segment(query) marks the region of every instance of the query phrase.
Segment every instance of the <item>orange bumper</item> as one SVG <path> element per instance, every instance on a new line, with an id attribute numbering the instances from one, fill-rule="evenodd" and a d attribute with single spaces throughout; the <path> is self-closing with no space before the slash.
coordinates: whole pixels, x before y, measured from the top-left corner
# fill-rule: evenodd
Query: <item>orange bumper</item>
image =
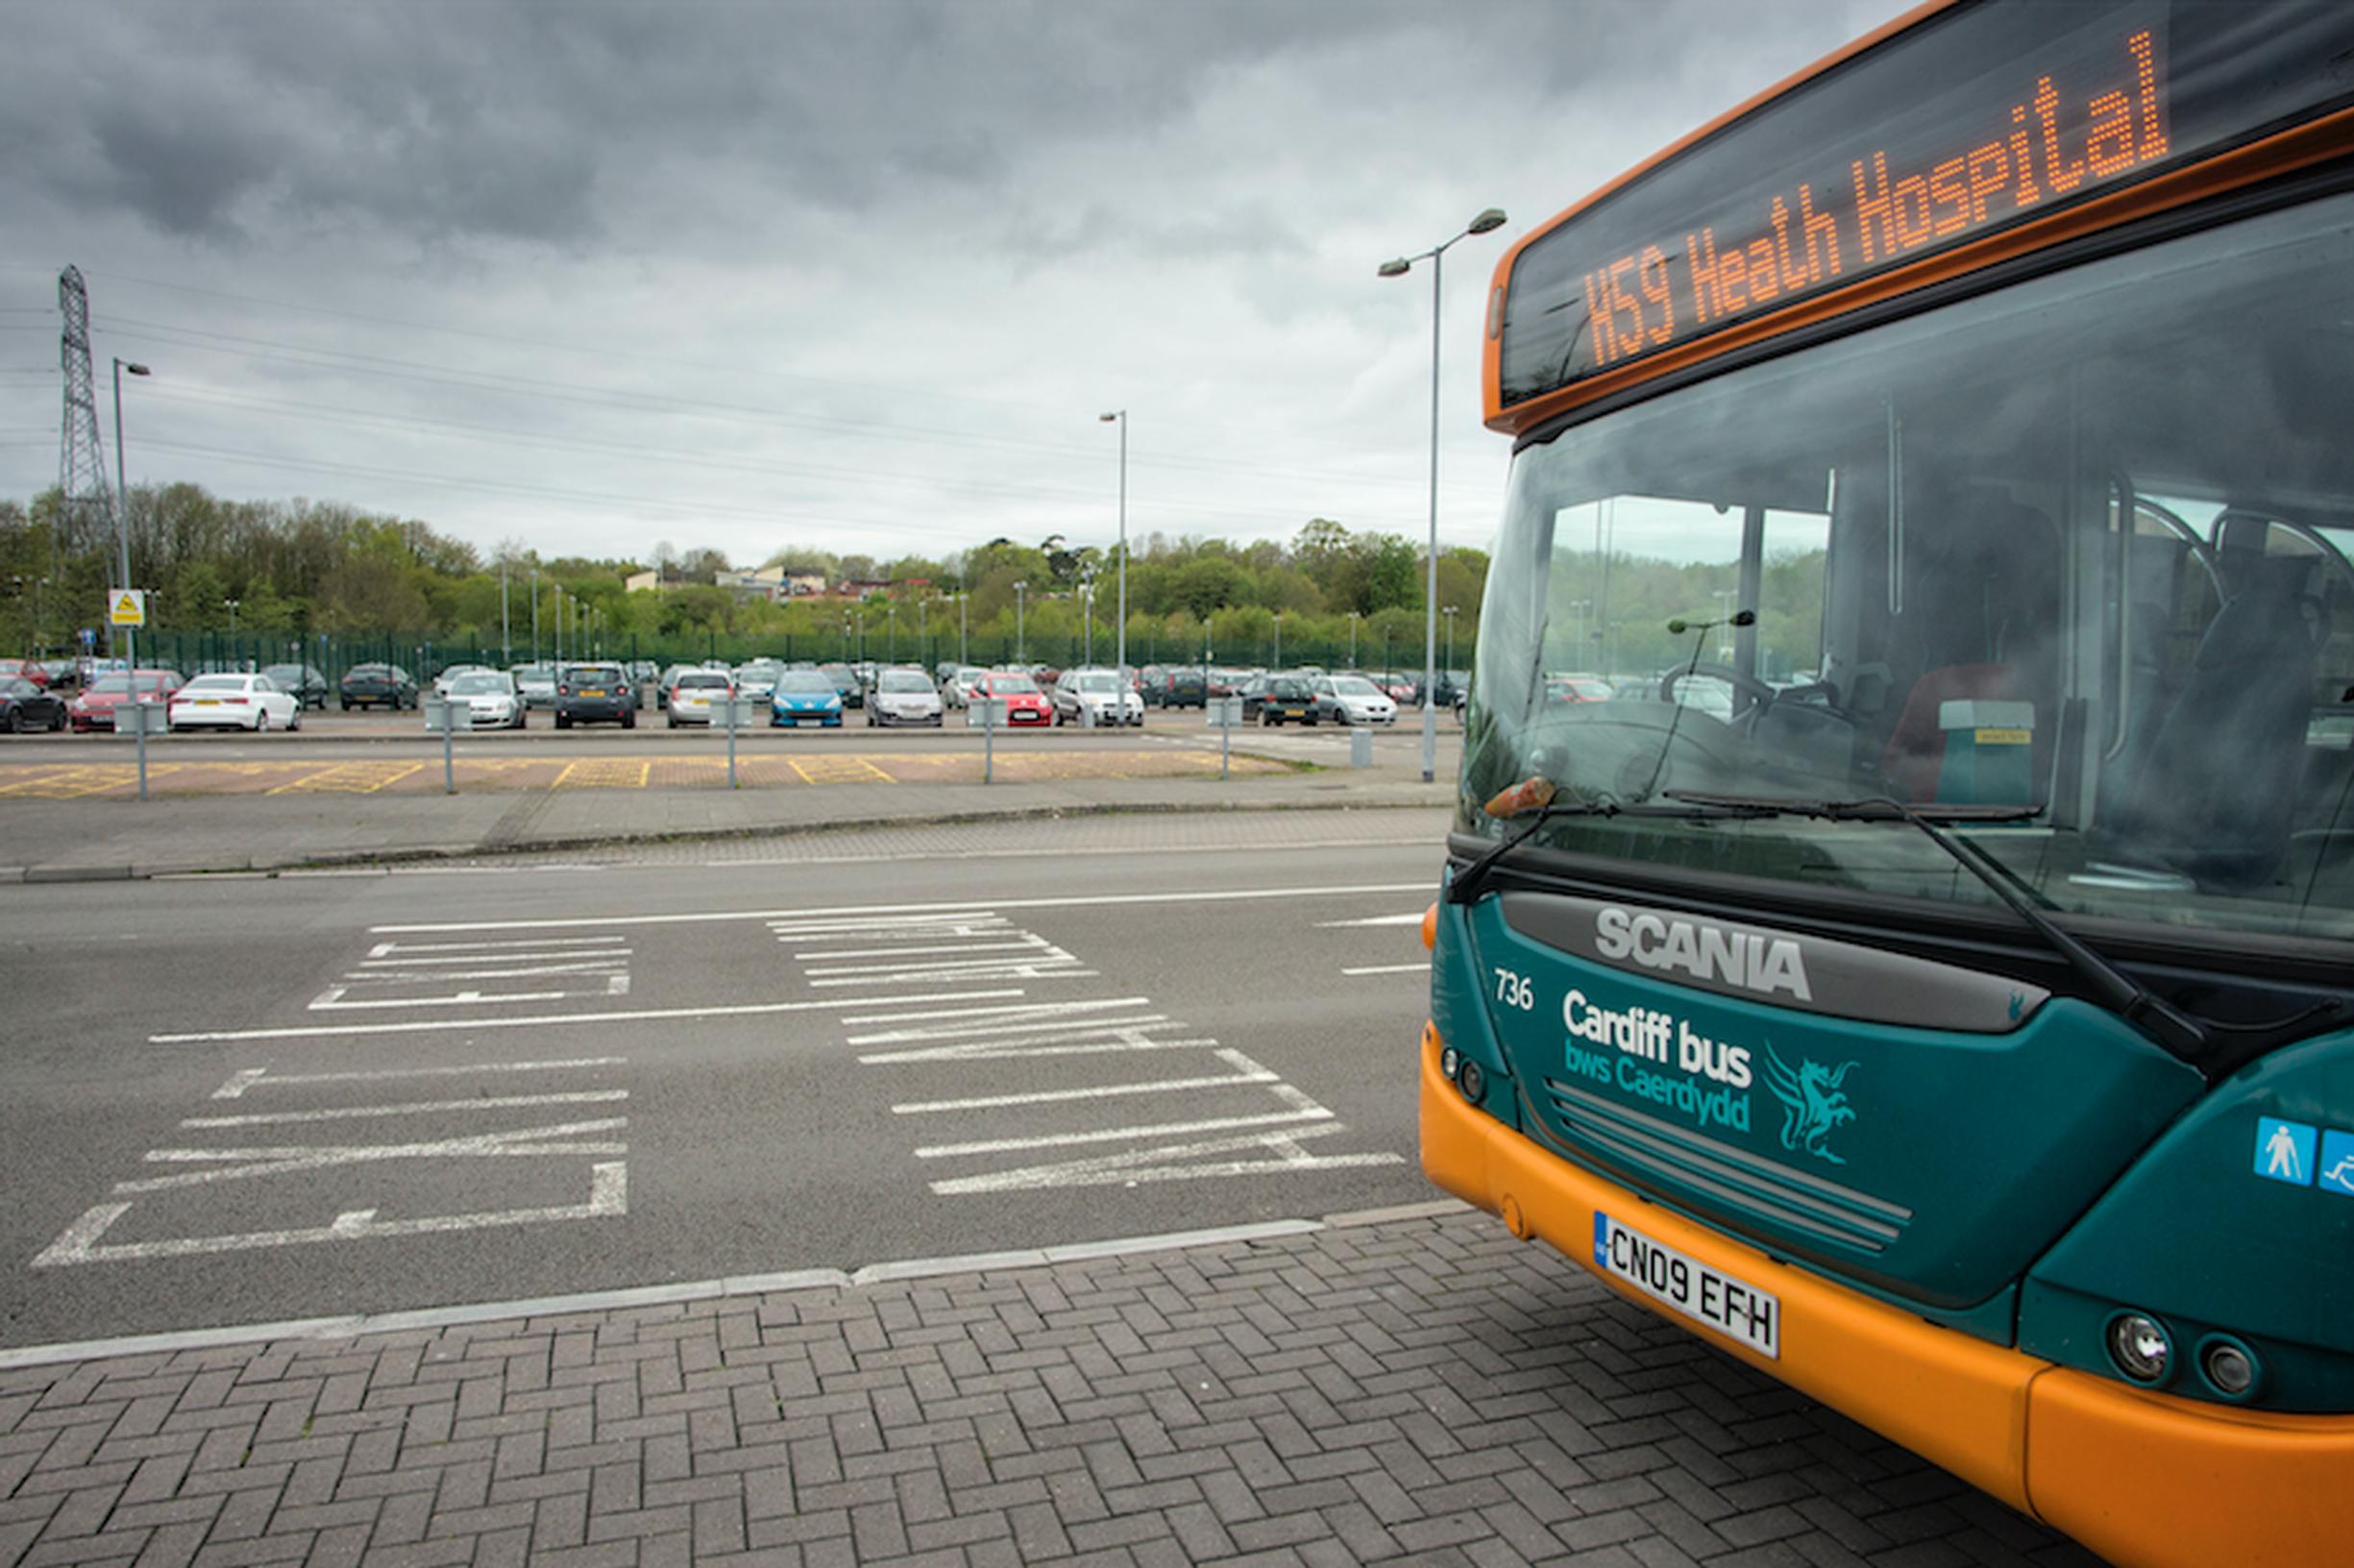
<path id="1" fill-rule="evenodd" d="M 1438 1069 L 1439 1038 L 1425 1024 L 1420 1080 L 1421 1152 L 1425 1172 L 1442 1188 L 1504 1219 L 1518 1236 L 1542 1237 L 1633 1302 L 1664 1311 L 1633 1287 L 1589 1267 L 1593 1214 L 1599 1209 L 1628 1221 L 1661 1242 L 1779 1296 L 1782 1355 L 1774 1360 L 1679 1316 L 1673 1319 L 1730 1355 L 1820 1400 L 2121 1564 L 2299 1564 L 2337 1559 L 2354 1540 L 2354 1416 L 2281 1416 L 2149 1394 L 1950 1331 L 1767 1256 L 1553 1155 L 1468 1105 Z"/>

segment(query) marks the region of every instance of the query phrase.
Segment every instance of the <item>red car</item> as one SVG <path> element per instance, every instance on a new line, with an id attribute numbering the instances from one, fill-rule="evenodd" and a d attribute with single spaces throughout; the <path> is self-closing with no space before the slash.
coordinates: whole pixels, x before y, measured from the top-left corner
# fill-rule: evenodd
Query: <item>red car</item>
<path id="1" fill-rule="evenodd" d="M 0 660 L 0 680 L 18 678 L 25 679 L 39 687 L 48 688 L 53 682 L 53 672 L 37 660 L 6 658 Z"/>
<path id="2" fill-rule="evenodd" d="M 1051 726 L 1055 720 L 1051 701 L 1028 675 L 993 674 L 982 679 L 977 695 L 1005 700 L 1008 727 L 1025 725 Z"/>
<path id="3" fill-rule="evenodd" d="M 118 671 L 98 675 L 68 706 L 67 717 L 74 731 L 113 730 L 115 706 L 135 697 L 140 700 L 164 701 L 185 682 L 177 671 L 144 669 L 129 674 Z"/>

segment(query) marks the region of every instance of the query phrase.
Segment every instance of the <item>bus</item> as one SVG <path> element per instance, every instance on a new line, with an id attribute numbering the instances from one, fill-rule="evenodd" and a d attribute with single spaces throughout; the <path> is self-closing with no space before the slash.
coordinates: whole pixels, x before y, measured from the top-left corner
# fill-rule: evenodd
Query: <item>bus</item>
<path id="1" fill-rule="evenodd" d="M 2354 6 L 2284 0 L 1936 0 L 1733 110 L 1518 240 L 1496 268 L 1484 324 L 1484 417 L 1515 449 L 1484 608 L 1442 894 L 1424 923 L 1434 975 L 1418 1071 L 1422 1163 L 1432 1180 L 1736 1360 L 1820 1400 L 2120 1563 L 2313 1562 L 2354 1552 Z"/>

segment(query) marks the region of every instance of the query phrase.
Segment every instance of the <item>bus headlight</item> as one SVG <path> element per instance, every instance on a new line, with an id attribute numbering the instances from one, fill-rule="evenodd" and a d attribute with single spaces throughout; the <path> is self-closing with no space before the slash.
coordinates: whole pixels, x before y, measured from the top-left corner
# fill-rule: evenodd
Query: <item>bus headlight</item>
<path id="1" fill-rule="evenodd" d="M 2259 1378 L 2259 1369 L 2253 1354 L 2244 1346 L 2234 1340 L 2219 1336 L 2210 1339 L 2201 1347 L 2199 1361 L 2200 1370 L 2209 1384 L 2225 1396 L 2237 1399 L 2246 1396 L 2254 1387 Z"/>
<path id="2" fill-rule="evenodd" d="M 1459 1090 L 1465 1099 L 1474 1106 L 1481 1104 L 1484 1095 L 1484 1072 L 1477 1062 L 1467 1058 L 1462 1061 L 1456 1080 Z"/>
<path id="3" fill-rule="evenodd" d="M 2137 1383 L 2153 1385 L 2164 1383 L 2172 1370 L 2172 1346 L 2165 1330 L 2153 1317 L 2138 1312 L 2124 1312 L 2112 1319 L 2107 1332 L 2107 1346 L 2111 1359 L 2124 1376 Z"/>
<path id="4" fill-rule="evenodd" d="M 1461 1062 L 1460 1052 L 1453 1046 L 1447 1046 L 1442 1051 L 1439 1064 L 1442 1074 L 1451 1081 L 1455 1080 Z"/>

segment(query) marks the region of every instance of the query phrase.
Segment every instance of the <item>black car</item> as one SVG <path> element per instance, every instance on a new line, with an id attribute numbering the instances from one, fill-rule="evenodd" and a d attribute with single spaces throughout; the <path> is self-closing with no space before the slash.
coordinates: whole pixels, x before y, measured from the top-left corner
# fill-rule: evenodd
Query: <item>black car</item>
<path id="1" fill-rule="evenodd" d="M 824 664 L 820 667 L 833 681 L 845 708 L 863 708 L 865 704 L 865 688 L 858 675 L 847 664 Z"/>
<path id="2" fill-rule="evenodd" d="M 331 687 L 323 672 L 307 663 L 286 663 L 267 666 L 260 673 L 268 676 L 280 690 L 296 697 L 299 706 L 325 710 Z"/>
<path id="3" fill-rule="evenodd" d="M 557 674 L 554 723 L 559 729 L 585 723 L 615 722 L 626 728 L 635 728 L 637 702 L 636 687 L 618 664 L 573 664 L 562 667 Z"/>
<path id="4" fill-rule="evenodd" d="M 64 729 L 67 720 L 67 706 L 63 698 L 18 675 L 0 680 L 0 726 L 14 734 L 38 729 L 56 731 Z"/>
<path id="5" fill-rule="evenodd" d="M 419 700 L 417 683 L 404 669 L 386 664 L 373 663 L 353 666 L 345 673 L 340 684 L 340 705 L 345 712 L 355 707 L 416 708 Z"/>
<path id="6" fill-rule="evenodd" d="M 1312 725 L 1317 720 L 1311 678 L 1291 675 L 1260 676 L 1247 684 L 1242 691 L 1242 719 L 1246 723 L 1255 721 L 1263 725 L 1278 726 L 1288 721 Z"/>
<path id="7" fill-rule="evenodd" d="M 1166 708 L 1206 707 L 1207 685 L 1202 672 L 1197 669 L 1165 671 L 1150 698 L 1159 705 Z"/>

